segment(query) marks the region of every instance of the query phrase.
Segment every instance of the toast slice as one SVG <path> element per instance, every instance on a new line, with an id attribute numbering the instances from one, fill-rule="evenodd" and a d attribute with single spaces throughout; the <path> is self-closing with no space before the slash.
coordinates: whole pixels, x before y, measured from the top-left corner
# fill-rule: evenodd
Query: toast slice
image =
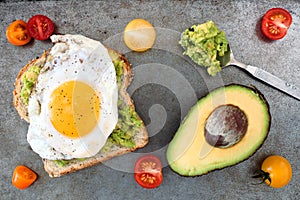
<path id="1" fill-rule="evenodd" d="M 41 57 L 34 59 L 29 62 L 20 70 L 18 75 L 15 81 L 15 88 L 13 92 L 13 104 L 21 118 L 22 119 L 29 123 L 30 121 L 29 117 L 28 116 L 28 107 L 23 101 L 21 97 L 21 91 L 24 86 L 24 84 L 22 81 L 22 76 L 31 66 L 35 65 L 40 66 L 44 66 L 45 63 L 50 51 L 48 50 L 49 51 L 45 51 L 43 55 Z"/>
<path id="2" fill-rule="evenodd" d="M 133 101 L 130 96 L 126 91 L 132 80 L 133 76 L 130 63 L 128 61 L 125 56 L 114 50 L 107 48 L 110 56 L 113 62 L 116 69 L 117 76 L 118 90 L 118 107 L 120 103 L 122 107 L 126 107 L 139 122 L 139 123 L 130 128 L 134 129 L 134 133 L 131 139 L 135 145 L 124 145 L 121 143 L 116 143 L 113 139 L 109 139 L 115 133 L 113 132 L 110 136 L 106 144 L 99 153 L 92 157 L 83 159 L 61 160 L 63 161 L 51 160 L 43 159 L 44 167 L 45 171 L 49 174 L 50 177 L 59 177 L 66 174 L 98 164 L 114 157 L 122 155 L 136 150 L 136 149 L 144 147 L 148 142 L 148 134 L 145 125 L 141 119 L 135 111 L 135 107 Z M 14 98 L 13 102 L 15 107 L 19 114 L 21 118 L 30 123 L 30 120 L 28 116 L 28 109 L 26 105 L 21 98 L 21 90 L 23 86 L 22 80 L 22 76 L 31 66 L 36 65 L 43 66 L 45 63 L 49 54 L 49 51 L 45 51 L 41 57 L 31 61 L 21 69 L 16 79 L 15 85 L 15 89 L 13 93 Z M 117 131 L 119 124 L 119 121 L 118 123 L 115 130 Z M 120 122 L 120 109 L 119 111 L 119 120 Z"/>

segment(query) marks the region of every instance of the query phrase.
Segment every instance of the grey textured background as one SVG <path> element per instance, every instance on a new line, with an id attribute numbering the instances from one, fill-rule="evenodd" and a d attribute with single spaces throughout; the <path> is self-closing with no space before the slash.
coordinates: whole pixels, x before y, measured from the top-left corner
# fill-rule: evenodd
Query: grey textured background
<path id="1" fill-rule="evenodd" d="M 234 67 L 225 68 L 219 77 L 220 82 L 206 76 L 204 69 L 195 69 L 188 59 L 182 57 L 177 54 L 180 50 L 176 40 L 171 42 L 166 39 L 181 32 L 190 25 L 212 20 L 225 31 L 237 60 L 262 68 L 300 87 L 300 25 L 300 3 L 296 1 L 282 1 L 278 0 L 268 1 L 227 1 L 215 0 L 213 1 L 97 1 L 60 1 L 26 2 L 8 1 L 0 3 L 0 139 L 0 199 L 197 199 L 299 199 L 300 191 L 300 124 L 300 102 L 252 78 L 245 72 Z M 49 178 L 37 154 L 31 151 L 26 139 L 27 123 L 20 119 L 12 104 L 13 83 L 19 70 L 31 59 L 35 58 L 52 45 L 49 41 L 34 41 L 23 47 L 16 47 L 9 44 L 5 36 L 5 29 L 15 19 L 28 20 L 31 16 L 40 13 L 48 16 L 56 23 L 56 33 L 82 34 L 101 41 L 127 55 L 136 73 L 129 91 L 136 103 L 137 110 L 148 126 L 150 137 L 149 145 L 137 152 L 148 153 L 159 150 L 161 158 L 165 162 L 163 152 L 179 125 L 180 121 L 196 100 L 207 93 L 211 86 L 234 83 L 246 85 L 255 85 L 264 95 L 269 102 L 272 121 L 269 135 L 260 149 L 249 159 L 237 165 L 194 178 L 178 176 L 166 165 L 163 170 L 164 182 L 159 188 L 151 190 L 144 189 L 135 183 L 132 173 L 112 168 L 114 162 L 132 166 L 126 162 L 126 155 L 109 162 L 55 179 Z M 129 52 L 122 43 L 110 38 L 121 38 L 121 33 L 128 22 L 135 18 L 146 18 L 156 27 L 163 28 L 175 34 L 171 36 L 163 35 L 157 39 L 153 50 L 140 54 Z M 281 189 L 274 189 L 264 185 L 252 185 L 253 181 L 250 177 L 266 156 L 276 154 L 285 156 L 291 163 L 293 170 L 293 178 L 289 185 Z M 260 28 L 261 17 L 271 7 L 282 7 L 290 11 L 293 17 L 293 22 L 285 38 L 275 42 L 268 41 L 261 35 Z M 22 163 L 35 170 L 39 175 L 38 180 L 29 188 L 23 191 L 18 190 L 11 185 L 11 178 L 14 167 Z M 180 83 L 189 83 L 188 88 Z M 152 69 L 158 69 L 154 76 Z"/>

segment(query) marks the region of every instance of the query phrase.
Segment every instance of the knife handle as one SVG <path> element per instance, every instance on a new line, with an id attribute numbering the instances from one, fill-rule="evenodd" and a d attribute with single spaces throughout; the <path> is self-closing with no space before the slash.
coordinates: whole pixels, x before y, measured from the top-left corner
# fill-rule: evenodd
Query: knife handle
<path id="1" fill-rule="evenodd" d="M 299 100 L 300 100 L 300 89 L 296 87 L 296 86 L 285 81 L 273 75 L 272 74 L 261 69 L 250 65 L 248 65 L 244 68 L 255 77 L 263 81 L 280 90 L 294 97 Z"/>

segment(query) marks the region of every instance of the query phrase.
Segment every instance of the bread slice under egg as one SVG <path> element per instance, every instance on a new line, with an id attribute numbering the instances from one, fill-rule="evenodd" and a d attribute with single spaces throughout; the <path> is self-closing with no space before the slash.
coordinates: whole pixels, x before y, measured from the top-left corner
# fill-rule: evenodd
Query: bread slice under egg
<path id="1" fill-rule="evenodd" d="M 69 161 L 67 165 L 61 166 L 55 161 L 43 159 L 44 167 L 46 171 L 50 177 L 59 177 L 65 174 L 89 167 L 113 158 L 113 157 L 122 155 L 136 150 L 136 149 L 144 147 L 148 142 L 148 133 L 143 122 L 142 125 L 139 129 L 135 134 L 133 139 L 135 143 L 135 148 L 123 147 L 117 145 L 113 145 L 109 151 L 101 152 L 92 157 L 81 160 L 74 159 Z M 21 118 L 30 123 L 30 120 L 28 116 L 28 109 L 21 99 L 21 92 L 22 86 L 21 78 L 23 73 L 27 71 L 30 66 L 35 65 L 39 65 L 43 66 L 46 61 L 49 51 L 45 51 L 43 55 L 39 58 L 32 60 L 21 69 L 16 79 L 15 84 L 15 89 L 13 92 L 13 103 Z M 133 73 L 131 69 L 131 66 L 126 57 L 118 52 L 108 48 L 110 55 L 117 55 L 120 59 L 124 61 L 123 67 L 122 84 L 119 90 L 119 97 L 129 106 L 134 109 L 135 109 L 134 103 L 130 96 L 127 92 L 127 89 L 131 82 L 133 77 Z"/>
<path id="2" fill-rule="evenodd" d="M 15 82 L 15 88 L 13 92 L 13 102 L 14 106 L 18 112 L 22 120 L 23 119 L 29 123 L 30 121 L 28 115 L 28 106 L 24 104 L 21 98 L 21 90 L 23 86 L 21 79 L 23 74 L 32 66 L 35 65 L 43 66 L 45 64 L 47 57 L 49 53 L 49 49 L 48 51 L 45 51 L 43 55 L 41 57 L 34 59 L 29 62 L 20 70 Z"/>

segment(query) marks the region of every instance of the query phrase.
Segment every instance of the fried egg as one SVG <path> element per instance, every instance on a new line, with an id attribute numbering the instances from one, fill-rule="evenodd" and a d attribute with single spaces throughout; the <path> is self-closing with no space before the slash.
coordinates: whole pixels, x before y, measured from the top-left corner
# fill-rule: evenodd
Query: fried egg
<path id="1" fill-rule="evenodd" d="M 30 123 L 28 130 L 27 139 L 33 150 L 43 158 L 53 160 L 91 157 L 99 152 L 105 143 L 108 137 L 116 126 L 118 118 L 117 102 L 118 96 L 118 90 L 116 80 L 116 74 L 114 66 L 106 48 L 99 42 L 80 35 L 54 35 L 50 38 L 55 45 L 51 48 L 50 54 L 38 78 L 36 86 L 30 97 L 28 108 Z"/>

